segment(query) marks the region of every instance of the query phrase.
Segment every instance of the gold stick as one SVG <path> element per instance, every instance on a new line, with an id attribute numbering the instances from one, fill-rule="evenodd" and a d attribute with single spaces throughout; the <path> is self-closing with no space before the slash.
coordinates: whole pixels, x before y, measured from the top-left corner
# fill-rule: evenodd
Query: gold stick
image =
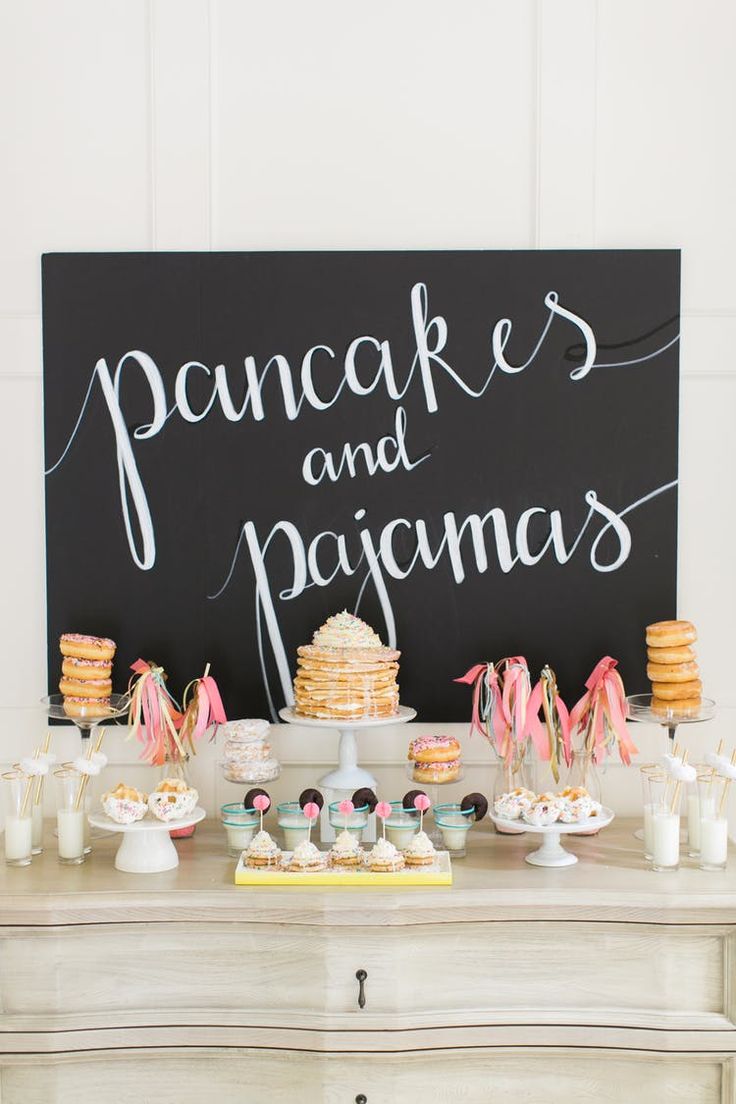
<path id="1" fill-rule="evenodd" d="M 682 784 L 681 780 L 678 780 L 675 785 L 673 797 L 670 811 L 674 816 L 678 803 Z M 686 749 L 681 760 L 684 766 L 687 762 L 688 756 L 688 752 Z"/>
<path id="2" fill-rule="evenodd" d="M 45 777 L 44 775 L 39 775 L 36 784 L 34 796 L 34 805 L 38 805 L 41 804 L 43 792 Z M 51 737 L 50 731 L 48 730 L 41 749 L 42 753 L 44 754 L 48 753 L 50 745 Z"/>
<path id="3" fill-rule="evenodd" d="M 27 809 L 34 783 L 34 776 L 29 776 L 23 799 L 21 810 L 21 817 L 25 816 L 27 812 Z M 40 754 L 40 747 L 37 747 L 34 752 L 34 759 L 38 759 Z"/>
<path id="4" fill-rule="evenodd" d="M 724 816 L 725 805 L 731 780 L 731 779 L 727 778 L 724 783 L 723 790 L 719 806 L 718 815 L 720 819 Z M 730 762 L 732 766 L 736 765 L 736 748 L 732 754 Z"/>
<path id="5" fill-rule="evenodd" d="M 74 809 L 78 811 L 81 807 L 84 796 L 89 780 L 89 775 L 85 773 L 81 775 L 79 787 L 75 801 Z M 91 740 L 86 757 L 88 761 L 92 760 L 94 754 L 100 751 L 105 732 L 103 727 L 98 734 L 94 748 L 92 746 Z"/>

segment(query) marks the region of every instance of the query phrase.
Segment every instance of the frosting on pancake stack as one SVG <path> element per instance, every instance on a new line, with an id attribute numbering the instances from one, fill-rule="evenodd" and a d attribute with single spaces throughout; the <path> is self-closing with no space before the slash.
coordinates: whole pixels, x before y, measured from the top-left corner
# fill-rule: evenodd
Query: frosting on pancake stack
<path id="1" fill-rule="evenodd" d="M 692 716 L 697 714 L 701 707 L 702 684 L 695 651 L 692 645 L 697 639 L 696 627 L 689 621 L 672 620 L 659 622 L 647 626 L 646 633 L 647 655 L 647 676 L 652 684 L 652 710 L 662 714 L 678 714 L 682 716 Z"/>
<path id="2" fill-rule="evenodd" d="M 67 632 L 60 637 L 60 649 L 62 656 L 62 673 L 59 688 L 64 697 L 64 709 L 68 716 L 102 715 L 109 709 L 112 686 L 111 676 L 112 662 L 116 649 L 116 643 L 110 639 Z"/>
<path id="3" fill-rule="evenodd" d="M 384 646 L 375 631 L 359 618 L 344 610 L 330 618 L 315 632 L 311 644 L 298 647 L 297 673 L 294 682 L 295 712 L 299 715 L 321 719 L 354 720 L 392 716 L 398 712 L 399 694 L 397 679 L 399 652 Z"/>

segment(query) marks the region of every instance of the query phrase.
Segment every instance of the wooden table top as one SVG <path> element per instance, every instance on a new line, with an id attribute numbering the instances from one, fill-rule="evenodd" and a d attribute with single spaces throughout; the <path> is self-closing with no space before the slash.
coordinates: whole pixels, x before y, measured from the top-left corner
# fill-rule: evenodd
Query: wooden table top
<path id="1" fill-rule="evenodd" d="M 136 875 L 121 873 L 112 866 L 120 836 L 94 841 L 94 853 L 79 867 L 62 866 L 57 859 L 51 820 L 45 824 L 46 851 L 24 869 L 0 865 L 0 925 L 47 925 L 93 923 L 236 921 L 328 925 L 396 925 L 475 921 L 530 920 L 581 920 L 736 924 L 736 854 L 732 851 L 729 868 L 726 872 L 703 872 L 684 856 L 678 873 L 655 873 L 647 868 L 640 841 L 633 837 L 638 821 L 619 819 L 595 837 L 566 837 L 565 848 L 579 855 L 578 865 L 562 868 L 534 868 L 523 862 L 524 853 L 539 846 L 539 836 L 497 836 L 488 821 L 469 832 L 468 857 L 453 862 L 453 887 L 370 888 L 350 887 L 237 887 L 232 883 L 236 860 L 226 854 L 224 831 L 216 821 L 204 821 L 191 839 L 176 841 L 181 863 L 177 869 L 159 874 Z"/>

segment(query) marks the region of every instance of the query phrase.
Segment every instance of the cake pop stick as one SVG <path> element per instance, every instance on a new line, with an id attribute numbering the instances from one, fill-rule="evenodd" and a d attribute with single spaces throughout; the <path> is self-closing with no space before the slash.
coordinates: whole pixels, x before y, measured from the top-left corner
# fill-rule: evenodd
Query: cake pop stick
<path id="1" fill-rule="evenodd" d="M 354 810 L 355 806 L 351 800 L 344 800 L 339 803 L 338 810 L 345 816 L 344 826 L 344 830 L 348 830 L 349 819 Z"/>
<path id="2" fill-rule="evenodd" d="M 320 810 L 319 805 L 315 802 L 307 802 L 302 810 L 308 821 L 308 835 L 307 840 L 311 843 L 311 834 L 312 826 L 320 814 Z"/>
<path id="3" fill-rule="evenodd" d="M 253 807 L 259 812 L 260 816 L 259 831 L 263 831 L 263 820 L 264 814 L 269 808 L 271 804 L 271 800 L 267 793 L 258 793 L 253 799 Z"/>
<path id="4" fill-rule="evenodd" d="M 383 837 L 385 840 L 386 824 L 386 820 L 391 814 L 392 810 L 391 806 L 388 802 L 382 801 L 376 805 L 375 812 L 377 817 L 382 821 L 383 833 Z"/>
<path id="5" fill-rule="evenodd" d="M 414 800 L 414 806 L 419 811 L 420 817 L 419 831 L 423 831 L 423 818 L 424 812 L 430 808 L 431 802 L 426 794 L 418 794 Z"/>

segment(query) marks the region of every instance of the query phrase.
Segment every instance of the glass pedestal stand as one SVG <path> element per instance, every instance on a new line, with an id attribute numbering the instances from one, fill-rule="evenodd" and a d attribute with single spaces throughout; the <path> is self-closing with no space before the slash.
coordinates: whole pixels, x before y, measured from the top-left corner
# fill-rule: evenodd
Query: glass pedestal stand
<path id="1" fill-rule="evenodd" d="M 714 700 L 703 697 L 698 712 L 694 714 L 681 714 L 673 710 L 666 713 L 661 713 L 651 708 L 653 695 L 649 694 L 628 695 L 627 700 L 629 708 L 629 720 L 641 723 L 656 724 L 667 729 L 670 742 L 670 751 L 674 746 L 678 725 L 685 724 L 702 723 L 714 718 L 716 710 L 716 704 Z M 635 838 L 643 841 L 644 837 L 643 829 L 639 829 L 634 832 Z"/>
<path id="2" fill-rule="evenodd" d="M 41 704 L 47 716 L 51 719 L 70 722 L 77 728 L 83 741 L 90 738 L 92 730 L 98 726 L 113 723 L 120 717 L 127 714 L 129 703 L 128 695 L 111 694 L 109 707 L 103 712 L 93 698 L 87 707 L 82 707 L 81 716 L 71 716 L 64 710 L 64 695 L 56 693 L 42 698 Z M 89 831 L 89 839 L 103 839 L 106 833 Z M 85 854 L 90 853 L 91 847 L 86 845 Z M 54 836 L 58 833 L 54 828 Z"/>
<path id="3" fill-rule="evenodd" d="M 461 765 L 457 775 L 448 782 L 429 783 L 418 781 L 414 778 L 414 761 L 406 764 L 406 775 L 412 784 L 412 788 L 423 790 L 429 798 L 432 804 L 430 809 L 424 815 L 424 830 L 437 850 L 445 850 L 443 835 L 439 827 L 434 822 L 432 811 L 437 805 L 442 803 L 445 799 L 440 795 L 445 786 L 451 785 L 461 782 L 464 777 L 464 771 Z"/>
<path id="4" fill-rule="evenodd" d="M 329 823 L 329 803 L 349 798 L 358 788 L 367 787 L 375 790 L 377 784 L 373 774 L 358 765 L 357 731 L 405 723 L 414 720 L 417 711 L 407 706 L 399 706 L 398 713 L 390 717 L 368 718 L 353 721 L 325 720 L 300 716 L 290 707 L 280 709 L 279 716 L 287 723 L 312 728 L 339 732 L 338 757 L 338 766 L 318 780 L 318 785 L 324 792 L 325 801 L 320 823 L 321 841 L 325 843 L 335 841 L 335 830 Z M 375 839 L 375 817 L 371 817 L 363 837 L 367 840 Z"/>

